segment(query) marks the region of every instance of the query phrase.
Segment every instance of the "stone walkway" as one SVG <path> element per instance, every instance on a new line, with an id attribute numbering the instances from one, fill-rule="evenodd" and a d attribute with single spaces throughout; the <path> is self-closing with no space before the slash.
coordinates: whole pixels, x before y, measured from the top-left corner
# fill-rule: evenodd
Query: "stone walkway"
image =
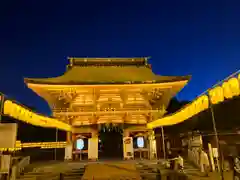
<path id="1" fill-rule="evenodd" d="M 110 180 L 110 179 L 114 180 L 123 179 L 121 180 L 128 179 L 133 179 L 140 180 L 141 178 L 139 172 L 137 171 L 135 163 L 123 163 L 110 162 L 106 163 L 100 163 L 90 164 L 86 166 L 85 172 L 83 176 L 82 180 L 95 179 L 106 179 Z"/>
<path id="2" fill-rule="evenodd" d="M 185 160 L 184 163 L 184 173 L 187 175 L 188 179 L 193 180 L 221 180 L 220 175 L 218 172 L 210 172 L 208 177 L 204 176 L 204 174 L 197 168 L 192 165 L 192 164 Z M 233 180 L 233 174 L 230 170 L 229 172 L 224 172 L 224 180 Z"/>
<path id="3" fill-rule="evenodd" d="M 29 180 L 33 179 L 36 180 L 36 178 L 39 180 L 59 180 L 60 178 L 60 173 L 62 173 L 65 175 L 65 179 L 71 179 L 75 177 L 77 179 L 81 178 L 82 174 L 83 175 L 85 163 L 64 162 L 46 162 L 44 163 L 40 163 L 30 164 L 28 168 L 30 170 L 23 174 L 18 178 L 16 179 L 21 180 Z"/>
<path id="4" fill-rule="evenodd" d="M 157 169 L 159 169 L 164 178 L 166 174 L 172 173 L 168 170 L 165 170 L 164 167 L 157 163 L 157 161 L 144 160 L 140 161 L 110 161 L 88 162 L 87 161 L 81 162 L 48 162 L 42 163 L 32 164 L 28 167 L 29 171 L 25 173 L 18 179 L 25 180 L 36 179 L 37 176 L 41 180 L 51 179 L 55 180 L 55 179 L 59 178 L 60 173 L 64 174 L 65 179 L 76 179 L 80 180 L 82 177 L 86 179 L 92 179 L 92 175 L 96 179 L 109 179 L 120 179 L 120 177 L 123 179 L 146 179 L 150 180 L 156 179 L 158 175 Z M 220 177 L 218 173 L 210 173 L 208 177 L 204 177 L 198 168 L 195 167 L 190 163 L 184 160 L 185 168 L 183 176 L 187 176 L 189 180 L 220 180 Z M 233 180 L 232 172 L 224 172 L 224 180 Z M 85 169 L 83 168 L 87 165 Z"/>

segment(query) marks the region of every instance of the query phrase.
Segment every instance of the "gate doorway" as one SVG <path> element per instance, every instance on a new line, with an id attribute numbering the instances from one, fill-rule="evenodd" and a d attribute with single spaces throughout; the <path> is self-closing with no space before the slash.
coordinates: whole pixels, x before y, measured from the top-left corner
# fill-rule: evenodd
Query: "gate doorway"
<path id="1" fill-rule="evenodd" d="M 101 129 L 99 133 L 99 159 L 122 159 L 123 157 L 123 142 L 122 130 L 120 129 Z"/>

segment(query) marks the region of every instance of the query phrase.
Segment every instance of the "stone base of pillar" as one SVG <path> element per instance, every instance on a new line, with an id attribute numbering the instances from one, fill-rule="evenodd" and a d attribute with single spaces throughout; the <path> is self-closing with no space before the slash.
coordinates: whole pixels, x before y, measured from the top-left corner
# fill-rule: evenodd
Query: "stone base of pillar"
<path id="1" fill-rule="evenodd" d="M 72 162 L 74 160 L 70 159 L 64 159 L 65 162 Z"/>
<path id="2" fill-rule="evenodd" d="M 134 159 L 134 155 L 133 144 L 133 138 L 131 137 L 123 137 L 123 159 L 126 160 Z"/>
<path id="3" fill-rule="evenodd" d="M 73 147 L 72 149 L 72 144 L 67 144 L 67 146 L 65 148 L 65 155 L 64 160 L 68 161 L 71 160 L 72 160 L 72 153 L 73 149 L 72 151 Z"/>
<path id="4" fill-rule="evenodd" d="M 90 161 L 98 161 L 98 158 L 90 158 L 92 159 L 87 159 Z"/>
<path id="5" fill-rule="evenodd" d="M 97 160 L 98 158 L 98 137 L 91 137 L 93 138 L 89 138 L 88 141 L 88 159 L 91 160 Z"/>
<path id="6" fill-rule="evenodd" d="M 149 137 L 148 135 L 149 143 L 149 158 L 150 160 L 154 160 L 157 159 L 156 143 L 154 131 L 150 131 L 152 132 L 149 132 Z"/>
<path id="7" fill-rule="evenodd" d="M 134 157 L 130 157 L 132 158 L 124 158 L 124 160 L 134 160 Z"/>

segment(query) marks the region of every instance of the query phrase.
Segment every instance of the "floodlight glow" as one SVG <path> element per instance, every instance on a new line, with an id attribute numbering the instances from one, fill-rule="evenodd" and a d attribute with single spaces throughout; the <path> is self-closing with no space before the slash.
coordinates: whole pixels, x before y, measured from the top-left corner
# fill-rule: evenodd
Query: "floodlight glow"
<path id="1" fill-rule="evenodd" d="M 84 147 L 84 140 L 82 139 L 77 139 L 76 143 L 76 147 L 78 150 L 82 150 Z"/>
<path id="2" fill-rule="evenodd" d="M 137 147 L 139 148 L 143 148 L 144 146 L 144 138 L 142 137 L 138 137 L 137 140 Z"/>

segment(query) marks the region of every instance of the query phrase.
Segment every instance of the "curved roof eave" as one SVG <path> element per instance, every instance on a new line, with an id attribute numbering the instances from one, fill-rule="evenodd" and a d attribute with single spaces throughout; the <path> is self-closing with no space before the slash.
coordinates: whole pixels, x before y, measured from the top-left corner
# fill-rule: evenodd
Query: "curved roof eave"
<path id="1" fill-rule="evenodd" d="M 189 76 L 165 76 L 169 78 L 165 79 L 148 80 L 142 81 L 60 81 L 58 80 L 57 82 L 55 78 L 37 79 L 39 78 L 24 78 L 24 82 L 27 84 L 35 84 L 58 85 L 93 85 L 97 84 L 101 85 L 106 84 L 144 84 L 165 83 L 172 82 L 184 81 L 188 81 L 191 80 L 191 76 L 187 75 Z M 161 77 L 165 77 L 163 76 L 158 76 Z M 59 78 L 58 76 L 57 78 Z"/>

